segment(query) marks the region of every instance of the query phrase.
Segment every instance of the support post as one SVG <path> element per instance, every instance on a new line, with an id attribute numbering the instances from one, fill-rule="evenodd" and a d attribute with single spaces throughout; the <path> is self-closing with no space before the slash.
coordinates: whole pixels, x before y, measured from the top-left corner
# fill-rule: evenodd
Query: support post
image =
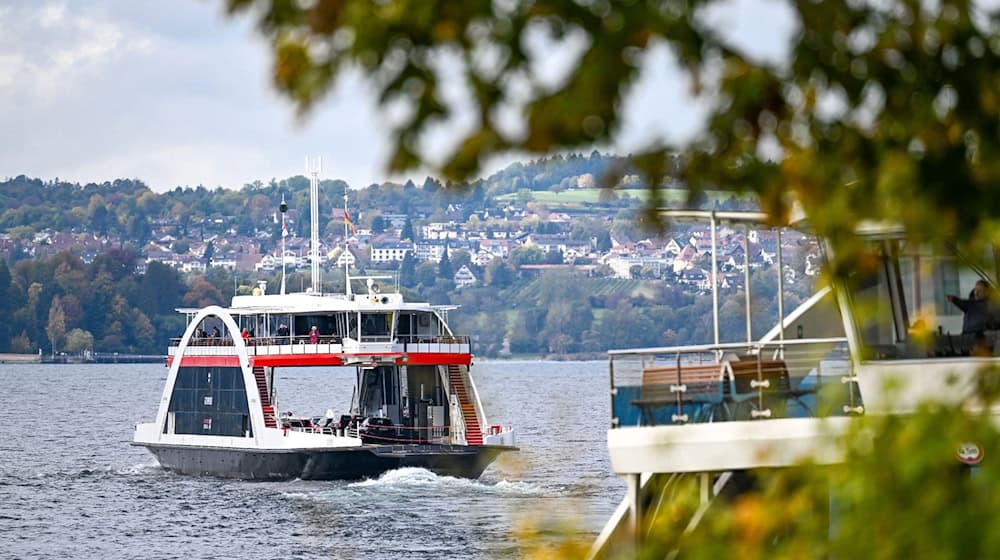
<path id="1" fill-rule="evenodd" d="M 618 427 L 618 420 L 614 405 L 614 399 L 616 394 L 614 376 L 614 360 L 612 356 L 609 356 L 609 396 L 610 404 L 609 409 L 611 413 L 610 429 L 614 429 Z"/>
<path id="2" fill-rule="evenodd" d="M 781 227 L 776 229 L 777 235 L 777 260 L 778 274 L 777 278 L 778 300 L 779 338 L 780 343 L 779 346 L 781 357 L 784 358 L 784 347 L 783 343 L 785 339 L 785 332 L 784 320 L 785 318 L 783 300 L 784 295 L 783 284 L 783 261 L 782 238 Z"/>
<path id="3" fill-rule="evenodd" d="M 752 344 L 752 328 L 751 305 L 750 270 L 749 265 L 749 225 L 745 225 L 744 230 L 744 281 L 745 301 L 746 323 L 746 334 L 748 346 Z"/>
<path id="4" fill-rule="evenodd" d="M 720 342 L 719 319 L 718 275 L 717 264 L 717 234 L 716 230 L 717 224 L 714 211 L 710 214 L 711 240 L 711 258 L 712 262 L 711 271 L 712 292 L 713 314 L 713 322 L 714 344 L 717 346 Z"/>
<path id="5" fill-rule="evenodd" d="M 641 476 L 638 472 L 625 475 L 627 487 L 626 494 L 628 501 L 628 516 L 629 530 L 632 536 L 634 545 L 638 548 L 641 544 L 642 538 L 642 533 L 641 529 L 642 525 L 641 502 Z"/>

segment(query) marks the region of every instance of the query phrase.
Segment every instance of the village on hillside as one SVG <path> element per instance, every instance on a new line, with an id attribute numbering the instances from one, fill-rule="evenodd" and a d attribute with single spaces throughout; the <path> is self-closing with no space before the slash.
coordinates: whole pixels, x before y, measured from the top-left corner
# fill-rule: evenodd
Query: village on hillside
<path id="1" fill-rule="evenodd" d="M 618 240 L 612 232 L 602 238 L 575 239 L 569 234 L 574 217 L 564 212 L 547 212 L 508 204 L 500 212 L 480 211 L 461 222 L 461 207 L 457 203 L 447 208 L 457 219 L 430 222 L 427 215 L 380 214 L 371 228 L 355 228 L 349 215 L 345 224 L 344 209 L 333 209 L 320 229 L 329 233 L 322 238 L 319 259 L 325 268 L 377 271 L 397 271 L 405 260 L 438 263 L 446 252 L 453 262 L 458 251 L 468 255 L 454 272 L 454 286 L 460 288 L 483 283 L 483 275 L 491 263 L 511 265 L 522 279 L 547 270 L 570 268 L 587 276 L 626 279 L 660 279 L 694 292 L 710 291 L 711 243 L 707 226 L 695 224 L 674 226 L 668 233 L 635 241 Z M 168 219 L 151 219 L 150 241 L 142 247 L 138 273 L 142 274 L 144 265 L 156 261 L 185 273 L 202 274 L 215 267 L 247 275 L 261 272 L 290 271 L 311 266 L 309 239 L 294 232 L 299 213 L 292 208 L 285 217 L 284 255 L 280 243 L 271 243 L 275 250 L 260 252 L 261 240 L 274 237 L 272 223 L 256 229 L 253 237 L 236 232 L 237 216 L 212 215 L 204 218 L 205 224 L 187 228 L 196 235 L 179 236 L 180 224 Z M 741 289 L 746 263 L 752 270 L 774 266 L 778 240 L 774 232 L 722 226 L 718 232 L 717 261 L 720 289 Z M 88 262 L 110 248 L 124 244 L 119 235 L 45 230 L 26 238 L 16 239 L 8 233 L 0 234 L 0 257 L 11 261 L 16 253 L 34 259 L 68 251 Z M 784 263 L 786 281 L 794 283 L 799 277 L 817 274 L 820 253 L 815 241 L 789 230 L 780 237 L 786 255 L 799 255 L 794 261 Z M 525 222 L 546 224 L 545 234 L 525 230 Z M 280 225 L 280 216 L 276 211 L 270 221 Z M 363 212 L 354 218 L 360 223 L 367 218 Z M 612 215 L 603 218 L 611 230 Z"/>

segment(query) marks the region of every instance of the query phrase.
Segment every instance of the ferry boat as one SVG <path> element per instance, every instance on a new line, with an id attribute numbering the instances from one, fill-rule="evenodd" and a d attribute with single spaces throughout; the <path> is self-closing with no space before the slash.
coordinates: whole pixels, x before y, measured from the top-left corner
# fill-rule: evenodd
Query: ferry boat
<path id="1" fill-rule="evenodd" d="M 796 228 L 809 235 L 805 220 L 794 221 L 786 228 L 769 228 L 761 212 L 662 211 L 671 220 L 704 221 L 710 226 L 713 340 L 700 345 L 614 350 L 609 352 L 611 422 L 607 437 L 612 469 L 626 481 L 627 494 L 592 546 L 589 558 L 614 558 L 634 555 L 666 520 L 651 523 L 658 510 L 685 491 L 698 493 L 690 498 L 700 504 L 688 518 L 674 519 L 677 535 L 694 530 L 717 502 L 723 502 L 752 486 L 751 470 L 793 468 L 806 462 L 827 466 L 845 460 L 835 439 L 863 414 L 909 414 L 921 403 L 974 404 L 975 377 L 982 368 L 1000 361 L 1000 323 L 977 333 L 963 333 L 963 312 L 951 299 L 969 292 L 980 279 L 996 286 L 996 265 L 987 270 L 980 263 L 994 261 L 993 254 L 972 260 L 954 248 L 934 248 L 909 240 L 902 228 L 881 224 L 863 224 L 856 233 L 874 256 L 873 265 L 820 289 L 788 314 L 784 309 L 785 277 L 782 236 Z M 744 341 L 720 342 L 718 233 L 721 228 L 742 232 L 746 330 Z M 766 233 L 776 239 L 777 322 L 764 336 L 753 338 L 748 238 Z M 984 453 L 975 444 L 956 442 L 956 463 L 974 464 Z M 834 248 L 814 239 L 820 249 L 831 255 Z"/>
<path id="2" fill-rule="evenodd" d="M 448 307 L 408 302 L 395 290 L 381 288 L 384 277 L 351 277 L 347 270 L 345 294 L 322 294 L 319 288 L 318 229 L 313 223 L 313 289 L 303 293 L 284 294 L 284 273 L 280 293 L 268 294 L 263 284 L 250 295 L 235 295 L 229 308 L 178 309 L 188 317 L 184 336 L 171 342 L 167 358 L 169 370 L 155 421 L 135 426 L 133 444 L 147 448 L 165 469 L 186 474 L 261 480 L 369 478 L 399 467 L 421 467 L 442 475 L 475 478 L 501 453 L 516 449 L 514 428 L 488 423 L 470 370 L 472 358 L 469 336 L 453 334 L 446 321 Z M 346 367 L 355 370 L 356 382 L 349 409 L 299 416 L 281 412 L 277 372 L 287 367 Z M 319 182 L 313 173 L 313 217 Z M 352 282 L 364 280 L 366 288 L 354 294 Z"/>

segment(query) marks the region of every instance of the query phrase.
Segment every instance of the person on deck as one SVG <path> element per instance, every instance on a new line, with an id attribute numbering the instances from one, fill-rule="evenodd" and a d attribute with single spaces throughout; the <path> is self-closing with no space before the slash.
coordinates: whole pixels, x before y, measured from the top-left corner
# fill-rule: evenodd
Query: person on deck
<path id="1" fill-rule="evenodd" d="M 962 334 L 982 334 L 985 330 L 996 329 L 1000 316 L 997 305 L 992 296 L 992 287 L 984 280 L 978 280 L 971 292 L 968 299 L 959 298 L 953 295 L 946 296 L 949 301 L 964 312 L 962 328 Z"/>
<path id="2" fill-rule="evenodd" d="M 317 327 L 313 326 L 310 330 L 309 336 L 309 340 L 311 344 L 317 344 L 319 341 L 319 335 Z"/>

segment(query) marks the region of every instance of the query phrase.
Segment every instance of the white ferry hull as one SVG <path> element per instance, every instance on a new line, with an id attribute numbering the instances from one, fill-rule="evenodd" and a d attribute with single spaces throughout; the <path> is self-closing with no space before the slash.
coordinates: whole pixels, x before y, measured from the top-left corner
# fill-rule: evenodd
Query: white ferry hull
<path id="1" fill-rule="evenodd" d="M 251 480 L 353 480 L 376 477 L 387 471 L 405 467 L 420 467 L 440 475 L 477 479 L 489 464 L 502 452 L 517 449 L 512 447 L 493 445 L 474 446 L 439 444 L 372 445 L 329 449 L 292 449 L 270 450 L 142 443 L 133 443 L 147 448 L 157 459 L 164 469 L 182 474 Z"/>

